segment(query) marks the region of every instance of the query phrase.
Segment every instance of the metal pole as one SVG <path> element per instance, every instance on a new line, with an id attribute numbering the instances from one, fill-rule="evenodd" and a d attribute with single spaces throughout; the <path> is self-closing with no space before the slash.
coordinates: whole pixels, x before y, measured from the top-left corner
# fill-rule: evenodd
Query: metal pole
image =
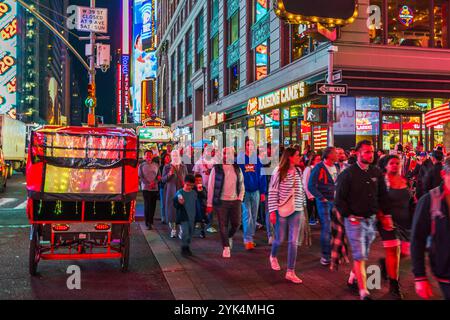
<path id="1" fill-rule="evenodd" d="M 333 95 L 329 94 L 328 96 L 327 94 L 328 104 L 328 146 L 334 146 L 334 133 L 333 126 L 334 110 L 333 103 L 334 99 Z M 333 77 L 334 55 L 334 48 L 330 48 L 328 51 L 329 55 L 328 72 L 328 84 L 333 84 Z"/>
<path id="2" fill-rule="evenodd" d="M 96 39 L 95 34 L 94 32 L 90 32 L 90 51 L 91 55 L 89 57 L 89 83 L 95 86 L 95 54 L 94 56 L 95 48 L 95 43 Z M 94 118 L 95 119 L 95 106 L 89 108 L 89 116 Z M 90 0 L 90 6 L 93 10 L 95 7 L 95 0 Z M 94 90 L 94 98 L 96 98 L 96 90 Z M 94 121 L 95 124 L 95 120 Z"/>

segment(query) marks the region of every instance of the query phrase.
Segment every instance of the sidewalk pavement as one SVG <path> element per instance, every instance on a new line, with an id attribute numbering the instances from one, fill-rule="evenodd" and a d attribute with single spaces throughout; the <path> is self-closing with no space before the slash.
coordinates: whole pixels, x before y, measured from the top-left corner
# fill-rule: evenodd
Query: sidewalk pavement
<path id="1" fill-rule="evenodd" d="M 297 275 L 303 280 L 303 284 L 294 284 L 284 279 L 287 260 L 287 244 L 283 244 L 278 257 L 282 270 L 278 271 L 271 270 L 269 262 L 270 247 L 267 243 L 266 232 L 262 230 L 257 231 L 255 241 L 257 245 L 253 251 L 246 251 L 243 245 L 242 231 L 238 231 L 235 237 L 230 259 L 222 259 L 222 249 L 218 232 L 213 234 L 207 233 L 205 240 L 196 235 L 193 239 L 191 247 L 194 256 L 187 258 L 183 257 L 180 250 L 181 240 L 170 238 L 168 226 L 160 223 L 158 207 L 153 231 L 147 230 L 142 219 L 143 204 L 138 204 L 137 211 L 137 217 L 143 233 L 161 268 L 176 300 L 198 299 L 219 300 L 355 300 L 359 299 L 347 289 L 346 283 L 351 266 L 347 264 L 341 266 L 338 272 L 333 272 L 319 263 L 320 255 L 320 226 L 312 226 L 313 247 L 299 247 L 296 267 Z M 419 299 L 414 290 L 414 283 L 411 271 L 410 258 L 405 258 L 401 263 L 400 283 L 406 299 L 411 300 Z M 377 264 L 378 259 L 384 257 L 384 251 L 378 237 L 372 248 L 371 257 L 367 265 Z M 387 281 L 381 280 L 381 290 L 371 290 L 374 299 L 390 300 L 388 289 L 389 285 Z M 442 298 L 437 285 L 433 280 L 434 293 L 436 300 Z"/>

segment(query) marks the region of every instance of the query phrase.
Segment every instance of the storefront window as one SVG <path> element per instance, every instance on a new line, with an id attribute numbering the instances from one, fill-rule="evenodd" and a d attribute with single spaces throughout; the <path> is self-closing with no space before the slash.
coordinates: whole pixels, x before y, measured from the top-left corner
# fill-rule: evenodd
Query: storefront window
<path id="1" fill-rule="evenodd" d="M 390 98 L 382 97 L 382 111 L 418 111 L 425 112 L 431 109 L 431 99 L 423 98 Z"/>
<path id="2" fill-rule="evenodd" d="M 434 8 L 434 26 L 435 32 L 434 43 L 434 47 L 439 48 L 449 48 L 448 37 L 449 13 L 449 0 L 435 0 L 434 3 L 435 7 Z"/>
<path id="3" fill-rule="evenodd" d="M 361 110 L 361 111 L 365 110 L 370 111 L 378 111 L 379 109 L 379 98 L 377 97 L 356 97 L 356 110 Z"/>
<path id="4" fill-rule="evenodd" d="M 375 146 L 378 146 L 379 128 L 379 112 L 374 112 L 356 111 L 356 143 L 362 140 L 371 140 Z"/>

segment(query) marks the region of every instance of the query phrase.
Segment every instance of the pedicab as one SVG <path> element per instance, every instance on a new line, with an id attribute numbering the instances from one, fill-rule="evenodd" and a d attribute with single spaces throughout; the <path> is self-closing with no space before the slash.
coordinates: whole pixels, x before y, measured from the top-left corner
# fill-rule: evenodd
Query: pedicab
<path id="1" fill-rule="evenodd" d="M 26 172 L 28 198 L 26 212 L 31 225 L 29 256 L 29 273 L 36 276 L 39 260 L 46 260 L 120 259 L 121 271 L 127 271 L 129 263 L 130 245 L 130 226 L 135 217 L 136 197 L 138 190 L 138 138 L 132 129 L 112 128 L 73 127 L 46 126 L 31 133 Z"/>

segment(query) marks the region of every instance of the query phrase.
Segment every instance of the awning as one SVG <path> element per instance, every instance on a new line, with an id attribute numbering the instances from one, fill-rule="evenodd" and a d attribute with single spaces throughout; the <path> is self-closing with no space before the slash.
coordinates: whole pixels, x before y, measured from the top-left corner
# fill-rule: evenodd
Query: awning
<path id="1" fill-rule="evenodd" d="M 425 123 L 427 127 L 433 127 L 440 124 L 444 124 L 450 121 L 450 110 L 449 103 L 445 103 L 447 104 L 444 104 L 439 107 L 433 109 L 425 114 Z"/>

